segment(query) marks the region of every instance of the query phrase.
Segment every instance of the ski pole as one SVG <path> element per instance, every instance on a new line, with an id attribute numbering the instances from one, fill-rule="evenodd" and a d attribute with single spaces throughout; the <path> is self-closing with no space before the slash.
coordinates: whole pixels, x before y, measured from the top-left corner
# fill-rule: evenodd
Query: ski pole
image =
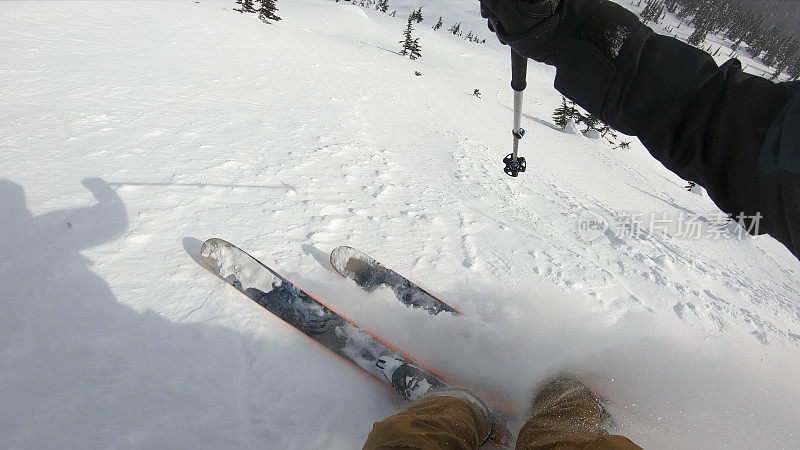
<path id="1" fill-rule="evenodd" d="M 505 164 L 504 172 L 508 175 L 516 178 L 520 172 L 525 172 L 526 168 L 526 162 L 524 157 L 518 157 L 519 142 L 525 134 L 525 130 L 521 126 L 523 98 L 523 93 L 527 85 L 526 79 L 527 73 L 527 58 L 518 54 L 512 48 L 511 52 L 512 74 L 512 80 L 511 85 L 514 92 L 514 127 L 512 131 L 513 137 L 513 152 L 505 157 L 503 161 Z"/>

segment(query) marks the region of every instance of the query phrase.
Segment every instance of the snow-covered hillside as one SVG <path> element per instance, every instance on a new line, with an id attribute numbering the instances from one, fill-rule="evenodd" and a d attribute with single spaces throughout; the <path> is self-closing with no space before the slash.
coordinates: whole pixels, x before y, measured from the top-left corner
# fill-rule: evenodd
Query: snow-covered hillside
<path id="1" fill-rule="evenodd" d="M 426 363 L 524 414 L 532 386 L 553 371 L 569 369 L 583 375 L 610 400 L 619 431 L 646 448 L 798 448 L 800 423 L 800 263 L 771 237 L 733 239 L 731 226 L 717 239 L 684 239 L 666 233 L 620 238 L 608 233 L 588 243 L 578 233 L 579 220 L 589 209 L 614 220 L 636 214 L 696 215 L 705 226 L 721 221 L 710 199 L 684 190 L 685 182 L 661 167 L 637 141 L 627 150 L 556 129 L 549 117 L 562 98 L 552 87 L 555 69 L 530 63 L 521 154 L 528 159 L 528 171 L 515 180 L 503 175 L 501 159 L 510 149 L 511 99 L 508 50 L 490 39 L 473 0 L 391 1 L 396 17 L 333 0 L 282 0 L 278 4 L 283 21 L 270 26 L 234 11 L 230 2 L 3 2 L 0 6 L 0 250 L 0 448 L 360 448 L 372 424 L 403 406 L 385 388 L 270 315 L 197 264 L 200 241 L 215 235 L 239 245 L 351 319 Z M 384 291 L 367 295 L 331 271 L 326 254 L 339 244 L 357 247 L 418 282 L 466 314 L 461 318 L 407 310 Z M 396 54 L 407 14 L 421 4 L 426 20 L 416 27 L 424 56 L 415 62 Z M 454 21 L 488 39 L 483 46 L 445 32 Z M 446 28 L 430 29 L 441 14 Z"/>

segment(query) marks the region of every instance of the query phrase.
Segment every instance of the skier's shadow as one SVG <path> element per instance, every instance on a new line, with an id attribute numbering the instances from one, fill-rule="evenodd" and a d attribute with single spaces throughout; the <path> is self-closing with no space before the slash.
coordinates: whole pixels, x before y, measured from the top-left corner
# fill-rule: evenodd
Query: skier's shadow
<path id="1" fill-rule="evenodd" d="M 109 337 L 116 334 L 117 342 L 126 338 L 108 330 L 115 327 L 125 333 L 136 327 L 138 314 L 119 304 L 106 283 L 90 269 L 91 262 L 79 252 L 113 240 L 128 228 L 126 208 L 115 191 L 101 179 L 85 179 L 82 184 L 95 196 L 96 203 L 92 206 L 60 210 L 37 215 L 29 211 L 23 186 L 6 179 L 0 179 L 0 295 L 0 371 L 2 378 L 0 397 L 6 415 L 0 418 L 0 448 L 70 446 L 82 442 L 104 443 L 103 434 L 121 431 L 121 422 L 108 415 L 92 427 L 80 426 L 86 419 L 83 408 L 106 408 L 123 406 L 115 401 L 93 403 L 92 392 L 102 397 L 113 392 L 106 377 L 119 370 L 120 357 L 113 354 L 115 349 Z M 118 399 L 133 400 L 121 391 Z M 13 416 L 10 426 L 3 420 Z"/>
<path id="2" fill-rule="evenodd" d="M 303 244 L 301 247 L 304 252 L 310 255 L 322 266 L 333 273 L 337 273 L 333 267 L 330 262 L 330 257 L 329 253 L 327 253 L 310 244 Z"/>
<path id="3" fill-rule="evenodd" d="M 118 300 L 107 283 L 91 269 L 115 278 L 117 284 L 146 283 L 153 275 L 148 267 L 125 267 L 112 250 L 94 263 L 79 252 L 103 244 L 111 245 L 128 230 L 128 213 L 117 192 L 102 179 L 87 179 L 82 182 L 97 201 L 91 206 L 59 210 L 36 215 L 29 211 L 23 186 L 7 179 L 0 180 L 0 342 L 0 448 L 36 448 L 183 447 L 190 436 L 211 447 L 230 448 L 231 436 L 220 433 L 213 414 L 235 391 L 217 377 L 202 375 L 197 364 L 211 360 L 210 366 L 232 363 L 219 353 L 234 355 L 241 338 L 236 332 L 217 326 L 170 322 L 151 311 L 137 312 Z"/>
<path id="4" fill-rule="evenodd" d="M 115 190 L 101 179 L 86 179 L 82 184 L 96 197 L 93 205 L 38 214 L 29 211 L 22 185 L 0 178 L 0 388 L 0 448 L 197 448 L 305 448 L 325 437 L 330 429 L 359 430 L 336 438 L 350 440 L 346 447 L 360 446 L 372 422 L 380 417 L 335 414 L 317 418 L 325 423 L 318 432 L 299 437 L 284 431 L 285 421 L 301 421 L 308 410 L 276 405 L 271 399 L 293 405 L 307 400 L 306 386 L 324 383 L 347 393 L 363 387 L 364 379 L 328 375 L 353 370 L 334 358 L 296 358 L 308 349 L 308 342 L 300 338 L 287 342 L 282 333 L 257 335 L 212 323 L 194 323 L 192 313 L 202 317 L 217 314 L 233 300 L 246 307 L 248 300 L 224 288 L 218 296 L 202 295 L 182 284 L 183 271 L 176 273 L 160 299 L 144 299 L 143 304 L 165 303 L 170 320 L 151 310 L 135 310 L 125 304 L 140 301 L 164 269 L 143 264 L 157 259 L 158 250 L 142 255 L 151 248 L 119 239 L 129 230 L 127 209 Z M 338 410 L 340 399 L 323 397 L 309 407 Z M 199 262 L 200 241 L 185 238 L 186 251 Z M 102 256 L 93 261 L 79 252 L 103 244 Z M 273 327 L 282 327 L 279 319 L 260 313 L 256 317 Z M 126 294 L 119 300 L 99 273 Z M 350 411 L 366 410 L 370 396 L 366 395 Z M 220 280 L 207 276 L 208 286 L 223 286 Z M 204 282 L 201 276 L 191 284 Z"/>
<path id="5" fill-rule="evenodd" d="M 94 206 L 62 210 L 46 213 L 35 217 L 27 210 L 25 194 L 22 186 L 7 179 L 0 179 L 0 234 L 3 248 L 12 251 L 17 257 L 27 259 L 48 256 L 37 260 L 40 265 L 48 265 L 54 254 L 57 258 L 77 255 L 78 251 L 87 249 L 114 239 L 127 229 L 127 215 L 124 205 L 114 190 L 101 179 L 91 178 L 83 181 L 83 185 L 93 194 L 98 203 Z M 31 247 L 36 248 L 41 251 L 30 252 Z"/>

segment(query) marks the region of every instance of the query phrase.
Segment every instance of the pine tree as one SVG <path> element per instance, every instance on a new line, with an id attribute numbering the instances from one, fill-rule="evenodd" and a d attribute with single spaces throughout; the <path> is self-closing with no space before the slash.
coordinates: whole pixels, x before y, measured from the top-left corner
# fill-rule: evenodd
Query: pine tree
<path id="1" fill-rule="evenodd" d="M 600 127 L 601 122 L 599 118 L 590 113 L 591 114 L 585 115 L 579 114 L 577 122 L 582 123 L 586 126 L 586 130 L 584 132 L 591 130 L 599 130 L 599 125 Z"/>
<path id="2" fill-rule="evenodd" d="M 702 43 L 705 39 L 709 31 L 706 29 L 704 24 L 699 24 L 692 34 L 689 37 L 687 41 L 688 43 L 696 46 Z"/>
<path id="3" fill-rule="evenodd" d="M 564 128 L 567 122 L 568 110 L 566 100 L 562 95 L 562 104 L 554 112 L 552 117 L 556 125 L 560 128 Z"/>
<path id="4" fill-rule="evenodd" d="M 412 19 L 416 21 L 417 23 L 421 23 L 423 20 L 422 11 L 421 13 L 422 7 L 419 7 L 417 10 L 413 11 L 411 15 Z"/>
<path id="5" fill-rule="evenodd" d="M 773 81 L 778 79 L 783 71 L 784 67 L 782 63 L 779 63 L 770 79 L 773 80 Z"/>
<path id="6" fill-rule="evenodd" d="M 436 31 L 442 27 L 443 26 L 442 17 L 440 16 L 437 23 L 434 25 L 433 30 Z"/>
<path id="7" fill-rule="evenodd" d="M 795 56 L 787 68 L 787 72 L 792 80 L 796 80 L 796 79 L 800 78 L 800 58 L 796 54 Z"/>
<path id="8" fill-rule="evenodd" d="M 614 129 L 609 125 L 601 121 L 597 129 L 600 133 L 600 137 L 606 137 L 608 134 L 610 137 L 609 142 L 613 144 L 613 139 L 616 139 L 617 137 L 616 133 L 614 133 Z"/>
<path id="9" fill-rule="evenodd" d="M 388 10 L 389 5 L 389 1 L 387 0 L 379 0 L 376 6 L 376 9 L 384 13 L 386 13 Z"/>
<path id="10" fill-rule="evenodd" d="M 261 0 L 261 6 L 259 10 L 259 17 L 263 22 L 268 24 L 272 21 L 278 21 L 283 20 L 275 14 L 278 10 L 275 4 L 277 0 Z"/>
<path id="11" fill-rule="evenodd" d="M 554 112 L 552 117 L 555 124 L 561 128 L 564 128 L 570 119 L 574 121 L 578 118 L 580 114 L 575 106 L 575 103 L 571 101 L 568 102 L 565 97 L 562 96 L 562 104 Z"/>
<path id="12" fill-rule="evenodd" d="M 406 55 L 408 54 L 413 42 L 412 35 L 413 29 L 412 22 L 414 18 L 413 12 L 409 17 L 407 21 L 407 26 L 403 34 L 405 38 L 401 41 L 399 41 L 403 46 L 400 55 Z"/>
<path id="13" fill-rule="evenodd" d="M 664 12 L 664 5 L 659 1 L 648 0 L 647 5 L 640 14 L 642 20 L 645 25 L 650 21 L 657 23 Z"/>
<path id="14" fill-rule="evenodd" d="M 419 38 L 415 38 L 413 41 L 409 50 L 409 55 L 411 60 L 414 60 L 421 57 L 421 46 L 419 43 Z"/>
<path id="15" fill-rule="evenodd" d="M 235 10 L 240 12 L 241 13 L 255 13 L 256 11 L 253 0 L 237 0 L 237 4 L 243 5 L 241 7 L 241 8 Z"/>
<path id="16" fill-rule="evenodd" d="M 461 22 L 457 22 L 459 23 L 455 23 L 447 30 L 454 35 L 459 35 L 461 32 Z"/>
<path id="17" fill-rule="evenodd" d="M 421 48 L 418 38 L 412 38 L 413 27 L 412 22 L 414 19 L 413 14 L 408 19 L 406 28 L 404 32 L 404 40 L 399 42 L 404 45 L 400 53 L 402 55 L 409 55 L 410 59 L 414 60 L 421 57 Z"/>

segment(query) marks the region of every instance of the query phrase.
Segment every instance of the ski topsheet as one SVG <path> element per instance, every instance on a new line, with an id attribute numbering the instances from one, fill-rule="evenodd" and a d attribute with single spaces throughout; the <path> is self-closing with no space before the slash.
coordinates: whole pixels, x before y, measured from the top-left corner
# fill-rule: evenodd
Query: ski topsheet
<path id="1" fill-rule="evenodd" d="M 273 270 L 232 244 L 220 239 L 213 238 L 206 241 L 203 245 L 201 253 L 203 261 L 222 278 L 264 308 L 324 346 L 380 380 L 389 383 L 382 370 L 376 366 L 376 361 L 385 357 L 413 362 L 412 358 L 400 352 L 359 327 L 301 290 Z M 423 366 L 420 366 L 442 381 L 441 377 Z"/>
<path id="2" fill-rule="evenodd" d="M 339 246 L 331 252 L 330 261 L 333 268 L 341 275 L 354 281 L 365 290 L 369 292 L 381 287 L 389 287 L 401 302 L 411 307 L 424 309 L 433 314 L 437 314 L 443 311 L 458 315 L 462 315 L 459 311 L 439 299 L 393 270 L 388 268 L 373 258 L 356 249 L 346 246 Z"/>
<path id="3" fill-rule="evenodd" d="M 410 372 L 415 372 L 423 375 L 420 394 L 397 392 L 407 400 L 413 401 L 428 392 L 427 387 L 448 388 L 457 387 L 453 382 L 398 350 L 366 331 L 298 288 L 276 272 L 234 245 L 220 239 L 211 238 L 202 245 L 201 258 L 209 268 L 234 287 L 264 308 L 338 355 L 393 388 L 398 376 Z M 507 443 L 508 435 L 504 424 L 510 419 L 509 414 L 494 406 L 489 406 L 493 416 L 502 427 L 501 431 L 492 438 L 497 442 Z"/>

